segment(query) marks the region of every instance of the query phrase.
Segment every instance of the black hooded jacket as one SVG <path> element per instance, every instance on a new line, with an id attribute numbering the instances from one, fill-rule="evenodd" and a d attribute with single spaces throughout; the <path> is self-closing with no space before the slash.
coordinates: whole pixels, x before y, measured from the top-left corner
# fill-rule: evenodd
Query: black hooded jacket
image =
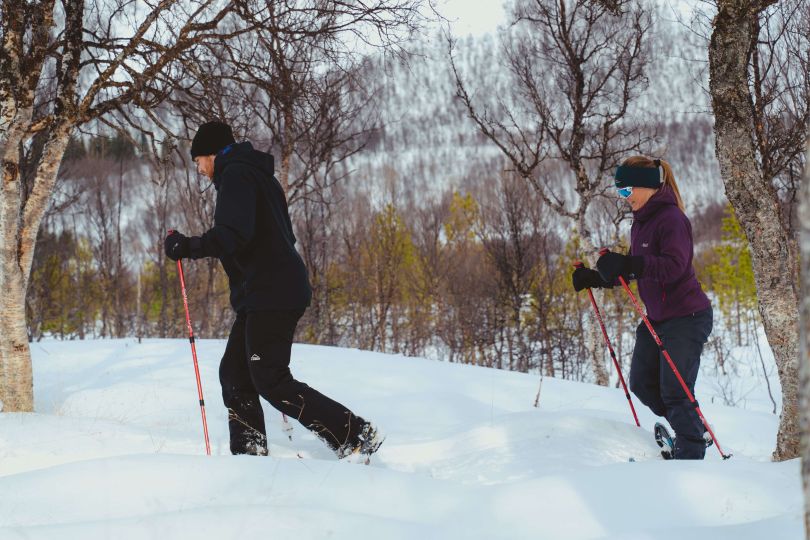
<path id="1" fill-rule="evenodd" d="M 229 279 L 231 303 L 235 311 L 288 310 L 302 310 L 310 305 L 311 289 L 305 264 L 294 246 L 296 242 L 283 189 L 274 175 L 274 161 L 272 155 L 255 150 L 249 141 L 228 146 L 215 157 L 214 182 L 217 193 L 214 226 L 201 236 L 190 239 L 191 258 L 218 257 Z"/>

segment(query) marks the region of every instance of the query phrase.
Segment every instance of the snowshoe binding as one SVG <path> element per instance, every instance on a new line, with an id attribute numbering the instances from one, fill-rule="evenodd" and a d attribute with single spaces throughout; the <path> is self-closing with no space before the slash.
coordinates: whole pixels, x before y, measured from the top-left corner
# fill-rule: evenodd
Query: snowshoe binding
<path id="1" fill-rule="evenodd" d="M 714 442 L 712 437 L 708 430 L 704 432 L 703 437 L 704 440 L 707 448 L 713 445 Z"/>
<path id="2" fill-rule="evenodd" d="M 674 439 L 667 428 L 661 422 L 656 422 L 654 429 L 655 441 L 661 449 L 661 456 L 666 460 L 674 459 Z"/>

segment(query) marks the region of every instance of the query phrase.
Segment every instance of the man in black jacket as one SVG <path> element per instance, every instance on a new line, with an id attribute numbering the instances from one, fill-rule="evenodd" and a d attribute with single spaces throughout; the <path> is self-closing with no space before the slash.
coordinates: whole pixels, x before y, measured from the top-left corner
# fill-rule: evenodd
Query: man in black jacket
<path id="1" fill-rule="evenodd" d="M 311 291 L 306 268 L 297 250 L 284 192 L 274 173 L 273 155 L 254 150 L 249 142 L 235 143 L 230 126 L 220 122 L 209 122 L 201 125 L 192 142 L 191 153 L 199 172 L 212 180 L 217 191 L 214 226 L 201 236 L 187 237 L 174 231 L 165 239 L 165 252 L 170 259 L 218 257 L 229 279 L 230 300 L 236 316 L 220 366 L 220 377 L 225 405 L 229 413 L 230 448 L 233 454 L 267 455 L 267 443 L 264 419 L 259 397 L 263 397 L 275 408 L 298 421 L 319 436 L 341 458 L 356 453 L 370 455 L 379 448 L 382 438 L 372 424 L 355 415 L 346 407 L 293 378 L 289 368 L 292 342 L 297 323 L 310 303 Z"/>

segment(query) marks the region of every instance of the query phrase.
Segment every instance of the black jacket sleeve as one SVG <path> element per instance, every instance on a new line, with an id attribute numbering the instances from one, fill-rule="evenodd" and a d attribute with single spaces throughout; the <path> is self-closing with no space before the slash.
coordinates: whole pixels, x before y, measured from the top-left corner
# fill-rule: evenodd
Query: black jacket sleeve
<path id="1" fill-rule="evenodd" d="M 191 243 L 192 258 L 232 256 L 239 253 L 252 239 L 255 231 L 257 194 L 255 174 L 247 167 L 235 164 L 230 166 L 224 171 L 217 198 L 214 220 L 214 226 L 197 239 L 192 238 Z"/>

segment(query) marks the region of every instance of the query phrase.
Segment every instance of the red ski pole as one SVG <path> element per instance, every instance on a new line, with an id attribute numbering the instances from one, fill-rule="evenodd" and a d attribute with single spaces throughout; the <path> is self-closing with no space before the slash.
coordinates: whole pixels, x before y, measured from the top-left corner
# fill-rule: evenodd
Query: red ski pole
<path id="1" fill-rule="evenodd" d="M 604 340 L 616 369 L 627 399 L 636 424 L 639 428 L 640 425 L 632 400 L 624 379 L 621 368 L 607 333 L 605 325 L 591 289 L 589 287 L 587 291 L 598 322 L 601 328 Z M 583 268 L 584 264 L 577 260 L 574 264 L 574 268 Z"/>
<path id="2" fill-rule="evenodd" d="M 211 455 L 204 401 L 197 358 L 195 342 L 189 311 L 184 275 L 181 261 L 177 260 L 177 265 L 180 281 L 188 331 L 189 333 L 189 340 L 191 347 L 196 378 L 204 434 L 206 450 L 207 455 Z M 169 234 L 173 233 L 170 229 Z"/>
<path id="3" fill-rule="evenodd" d="M 666 360 L 686 394 L 691 404 L 693 404 L 698 415 L 704 426 L 710 435 L 714 443 L 723 459 L 729 459 L 733 455 L 724 453 L 714 433 L 699 407 L 694 397 L 682 377 L 680 373 L 650 322 L 624 278 L 619 276 L 619 281 L 631 299 L 637 311 L 641 316 L 651 335 L 659 347 Z M 599 251 L 600 257 L 609 251 L 606 247 Z"/>

